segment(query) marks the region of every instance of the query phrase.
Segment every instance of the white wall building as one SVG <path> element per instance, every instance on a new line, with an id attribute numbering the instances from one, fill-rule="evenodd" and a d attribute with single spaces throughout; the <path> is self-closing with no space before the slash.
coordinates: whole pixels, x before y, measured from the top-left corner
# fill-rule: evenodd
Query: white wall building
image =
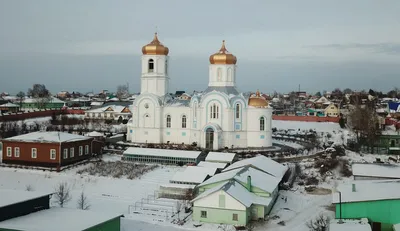
<path id="1" fill-rule="evenodd" d="M 227 147 L 267 147 L 272 146 L 271 130 L 272 110 L 266 100 L 259 93 L 253 94 L 240 93 L 236 87 L 236 57 L 227 51 L 224 43 L 218 52 L 210 56 L 209 75 L 209 86 L 201 93 L 194 94 L 189 100 L 175 99 L 168 94 L 170 77 L 168 71 L 169 65 L 168 48 L 161 44 L 156 34 L 152 42 L 142 48 L 142 60 L 141 93 L 134 102 L 132 118 L 128 124 L 128 140 L 137 143 L 179 143 L 189 144 L 196 142 L 200 147 L 215 150 Z"/>

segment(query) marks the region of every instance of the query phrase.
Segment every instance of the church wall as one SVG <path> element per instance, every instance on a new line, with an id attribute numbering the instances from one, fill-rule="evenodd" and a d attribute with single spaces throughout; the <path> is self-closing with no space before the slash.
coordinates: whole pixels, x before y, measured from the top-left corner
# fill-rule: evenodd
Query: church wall
<path id="1" fill-rule="evenodd" d="M 247 121 L 248 126 L 247 129 L 247 135 L 248 147 L 267 147 L 272 146 L 271 132 L 272 118 L 272 108 L 248 108 L 247 115 L 248 116 Z M 264 131 L 260 131 L 260 117 L 265 117 L 265 127 Z"/>
<path id="2" fill-rule="evenodd" d="M 168 140 L 171 143 L 176 143 L 180 144 L 182 143 L 189 144 L 191 140 L 191 132 L 192 120 L 191 111 L 189 107 L 164 107 L 163 113 L 162 126 L 163 130 L 162 135 L 162 139 L 165 144 Z M 171 115 L 171 127 L 167 129 L 167 115 Z M 186 118 L 186 128 L 182 128 L 182 118 L 185 114 Z"/>

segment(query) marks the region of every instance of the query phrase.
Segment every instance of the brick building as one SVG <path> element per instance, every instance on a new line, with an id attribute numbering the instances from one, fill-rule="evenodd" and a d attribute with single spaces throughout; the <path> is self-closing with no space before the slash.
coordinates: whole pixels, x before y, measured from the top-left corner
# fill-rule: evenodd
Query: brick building
<path id="1" fill-rule="evenodd" d="M 2 140 L 3 146 L 3 163 L 10 164 L 16 164 L 47 167 L 60 167 L 90 158 L 94 154 L 100 154 L 101 150 L 102 144 L 95 141 L 93 137 L 89 137 L 60 132 L 45 132 L 41 131 L 12 137 Z"/>

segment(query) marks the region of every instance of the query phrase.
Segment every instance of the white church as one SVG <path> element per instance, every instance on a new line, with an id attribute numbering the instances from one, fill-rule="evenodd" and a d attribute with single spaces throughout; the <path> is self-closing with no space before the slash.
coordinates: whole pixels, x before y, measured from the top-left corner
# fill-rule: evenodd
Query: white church
<path id="1" fill-rule="evenodd" d="M 209 85 L 203 92 L 195 94 L 187 98 L 173 98 L 169 93 L 169 49 L 160 42 L 156 33 L 153 40 L 142 48 L 141 94 L 134 101 L 132 118 L 128 123 L 127 139 L 134 143 L 162 143 L 191 144 L 195 142 L 198 146 L 211 150 L 216 150 L 226 148 L 268 147 L 272 146 L 271 128 L 272 116 L 272 109 L 266 99 L 260 95 L 259 90 L 255 94 L 241 93 L 236 89 L 236 68 L 237 58 L 226 50 L 224 41 L 218 52 L 210 56 L 209 75 Z"/>

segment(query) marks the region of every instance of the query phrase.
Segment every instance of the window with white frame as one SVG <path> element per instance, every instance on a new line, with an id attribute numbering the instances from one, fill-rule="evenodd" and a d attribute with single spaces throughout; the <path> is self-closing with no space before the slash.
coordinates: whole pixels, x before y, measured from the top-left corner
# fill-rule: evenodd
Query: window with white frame
<path id="1" fill-rule="evenodd" d="M 219 106 L 214 103 L 214 104 L 210 106 L 210 118 L 213 119 L 218 119 L 219 117 Z"/>
<path id="2" fill-rule="evenodd" d="M 82 156 L 83 154 L 83 146 L 79 146 L 79 156 Z"/>
<path id="3" fill-rule="evenodd" d="M 169 128 L 171 127 L 171 116 L 169 115 L 167 115 L 166 120 L 166 127 Z"/>
<path id="4" fill-rule="evenodd" d="M 51 149 L 50 152 L 50 158 L 51 160 L 55 160 L 56 158 L 56 149 Z"/>
<path id="5" fill-rule="evenodd" d="M 197 103 L 195 103 L 194 106 L 193 111 L 194 109 L 194 117 L 196 120 L 197 116 Z"/>
<path id="6" fill-rule="evenodd" d="M 36 148 L 32 148 L 31 151 L 31 157 L 32 159 L 36 159 L 37 157 L 37 149 Z"/>
<path id="7" fill-rule="evenodd" d="M 262 117 L 260 119 L 260 131 L 264 131 L 265 129 L 265 119 L 266 118 Z"/>
<path id="8" fill-rule="evenodd" d="M 85 145 L 85 153 L 86 155 L 89 154 L 89 145 Z"/>
<path id="9" fill-rule="evenodd" d="M 63 151 L 63 158 L 66 159 L 68 158 L 68 150 L 66 147 Z"/>
<path id="10" fill-rule="evenodd" d="M 201 218 L 207 218 L 207 211 L 201 211 Z"/>
<path id="11" fill-rule="evenodd" d="M 14 150 L 14 156 L 16 157 L 20 157 L 20 148 L 19 147 L 15 147 Z"/>
<path id="12" fill-rule="evenodd" d="M 7 157 L 12 157 L 12 147 L 7 147 Z"/>
<path id="13" fill-rule="evenodd" d="M 70 157 L 73 158 L 74 156 L 74 148 L 72 148 L 74 147 L 70 148 Z"/>
<path id="14" fill-rule="evenodd" d="M 186 115 L 183 115 L 182 118 L 182 128 L 186 128 Z"/>
<path id="15" fill-rule="evenodd" d="M 236 119 L 239 119 L 240 117 L 240 105 L 238 104 L 236 104 Z"/>

